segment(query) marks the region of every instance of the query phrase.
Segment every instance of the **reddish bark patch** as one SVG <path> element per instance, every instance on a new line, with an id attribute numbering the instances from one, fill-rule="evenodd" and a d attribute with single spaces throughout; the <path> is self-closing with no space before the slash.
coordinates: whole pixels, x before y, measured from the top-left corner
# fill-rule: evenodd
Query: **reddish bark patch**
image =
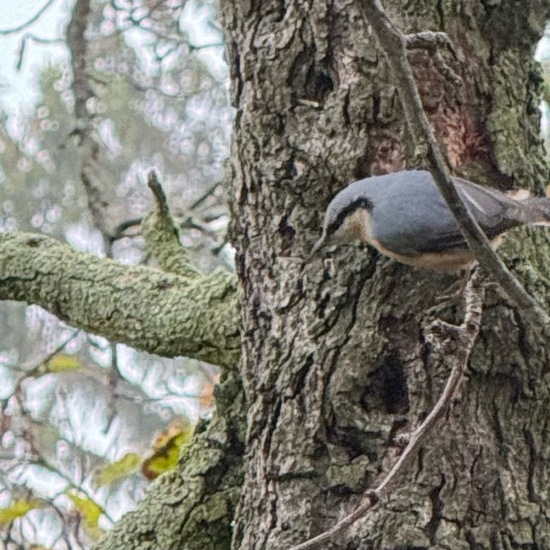
<path id="1" fill-rule="evenodd" d="M 479 125 L 469 108 L 456 106 L 452 107 L 444 106 L 430 116 L 438 140 L 444 147 L 449 160 L 453 168 L 457 168 L 466 164 L 474 162 L 482 164 L 490 164 L 491 146 L 487 135 L 479 129 Z"/>
<path id="2" fill-rule="evenodd" d="M 373 153 L 369 171 L 370 175 L 379 175 L 394 172 L 405 169 L 406 167 L 404 146 L 399 136 L 386 130 L 382 130 L 378 132 L 373 132 L 372 140 L 375 148 Z"/>

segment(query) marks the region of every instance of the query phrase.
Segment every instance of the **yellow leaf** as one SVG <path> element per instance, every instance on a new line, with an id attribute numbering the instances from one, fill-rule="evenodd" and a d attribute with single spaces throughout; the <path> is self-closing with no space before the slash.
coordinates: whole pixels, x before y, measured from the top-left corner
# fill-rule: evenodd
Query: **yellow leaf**
<path id="1" fill-rule="evenodd" d="M 141 463 L 142 459 L 140 455 L 135 453 L 127 453 L 119 460 L 113 463 L 104 465 L 97 474 L 95 479 L 98 485 L 102 486 L 111 484 L 130 475 L 136 471 Z"/>
<path id="2" fill-rule="evenodd" d="M 7 508 L 0 509 L 0 525 L 5 524 L 9 524 L 19 517 L 23 516 L 31 510 L 42 507 L 43 503 L 37 499 L 33 499 L 29 500 L 21 500 L 15 501 Z"/>
<path id="3" fill-rule="evenodd" d="M 78 356 L 60 353 L 51 358 L 45 365 L 45 370 L 52 373 L 59 372 L 63 372 L 80 368 L 81 366 L 80 360 Z"/>
<path id="4" fill-rule="evenodd" d="M 177 464 L 180 454 L 182 448 L 190 443 L 195 427 L 180 419 L 175 421 L 164 431 L 156 438 L 153 444 L 153 452 L 151 456 L 142 462 L 142 473 L 149 479 L 153 479 L 165 472 L 174 468 Z"/>
<path id="5" fill-rule="evenodd" d="M 97 538 L 102 534 L 102 530 L 100 529 L 98 524 L 100 516 L 104 513 L 103 508 L 94 501 L 86 496 L 80 496 L 76 490 L 72 489 L 66 492 L 67 496 L 71 499 L 75 507 L 82 517 L 86 528 L 88 532 L 92 537 Z"/>

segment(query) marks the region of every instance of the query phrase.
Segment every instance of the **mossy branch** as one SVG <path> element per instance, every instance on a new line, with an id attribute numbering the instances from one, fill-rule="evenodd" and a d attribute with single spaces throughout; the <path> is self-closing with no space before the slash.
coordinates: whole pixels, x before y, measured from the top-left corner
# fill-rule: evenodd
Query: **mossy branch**
<path id="1" fill-rule="evenodd" d="M 178 468 L 159 477 L 135 510 L 125 514 L 105 536 L 94 546 L 94 550 L 147 549 L 167 550 L 185 547 L 186 550 L 229 549 L 231 542 L 231 526 L 243 483 L 242 458 L 246 430 L 244 398 L 238 374 L 228 372 L 222 378 L 222 383 L 216 390 L 217 413 L 211 422 L 198 424 L 192 443 L 183 451 Z"/>
<path id="2" fill-rule="evenodd" d="M 144 223 L 148 245 L 166 271 L 144 266 L 130 266 L 75 251 L 67 245 L 47 236 L 24 233 L 0 233 L 0 299 L 22 301 L 41 306 L 69 324 L 105 337 L 114 342 L 124 343 L 137 349 L 164 356 L 187 356 L 229 368 L 234 368 L 239 358 L 240 346 L 238 319 L 237 279 L 233 274 L 220 269 L 209 275 L 203 275 L 192 265 L 180 243 L 166 204 L 163 204 L 156 188 L 157 209 Z"/>
<path id="3" fill-rule="evenodd" d="M 179 238 L 179 230 L 171 217 L 165 195 L 155 173 L 151 172 L 148 178 L 148 185 L 152 192 L 155 199 L 155 206 L 152 210 L 143 220 L 141 226 L 141 231 L 144 238 L 148 252 L 157 260 L 161 268 L 167 272 L 179 274 L 184 277 L 193 278 L 201 277 L 202 275 L 198 268 L 192 264 L 185 249 L 181 244 Z"/>

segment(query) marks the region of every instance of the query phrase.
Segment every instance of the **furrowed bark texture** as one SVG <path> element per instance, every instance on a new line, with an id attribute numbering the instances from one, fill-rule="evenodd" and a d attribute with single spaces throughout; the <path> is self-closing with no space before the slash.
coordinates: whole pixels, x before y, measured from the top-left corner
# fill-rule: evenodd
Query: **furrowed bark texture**
<path id="1" fill-rule="evenodd" d="M 342 247 L 324 260 L 301 261 L 319 235 L 323 212 L 331 197 L 351 180 L 413 166 L 415 147 L 407 134 L 399 101 L 383 57 L 353 2 L 340 0 L 305 3 L 297 1 L 237 2 L 222 0 L 221 11 L 227 39 L 236 119 L 232 156 L 234 176 L 230 192 L 238 273 L 243 288 L 241 373 L 248 404 L 243 490 L 234 525 L 232 550 L 283 550 L 326 529 L 351 510 L 399 452 L 395 436 L 412 429 L 433 405 L 448 373 L 423 339 L 423 325 L 436 316 L 459 321 L 456 300 L 444 298 L 460 285 L 456 277 L 438 275 L 402 266 L 364 249 Z M 400 490 L 330 547 L 343 549 L 421 548 L 550 548 L 548 434 L 549 386 L 548 351 L 495 289 L 488 295 L 482 334 L 472 356 L 469 379 L 444 425 L 420 454 Z M 428 51 L 416 51 L 409 54 L 425 107 L 455 174 L 506 189 L 522 186 L 540 193 L 548 178 L 539 132 L 538 97 L 541 78 L 531 56 L 550 9 L 549 2 L 410 1 L 384 1 L 384 6 L 405 34 L 428 30 L 448 32 L 457 54 L 442 53 L 464 85 L 445 80 Z M 550 253 L 547 234 L 524 230 L 513 233 L 503 253 L 534 296 L 548 307 Z"/>

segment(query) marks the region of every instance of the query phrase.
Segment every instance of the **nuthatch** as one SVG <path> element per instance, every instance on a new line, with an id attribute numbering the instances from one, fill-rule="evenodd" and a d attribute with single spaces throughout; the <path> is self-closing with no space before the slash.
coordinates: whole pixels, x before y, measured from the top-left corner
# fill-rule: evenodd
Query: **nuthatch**
<path id="1" fill-rule="evenodd" d="M 468 267 L 473 261 L 473 257 L 459 228 L 438 189 L 430 172 L 412 170 L 371 177 L 352 183 L 334 197 L 326 211 L 322 237 L 314 246 L 312 254 L 328 244 L 358 239 L 371 245 L 387 256 L 409 265 L 441 271 L 453 271 Z M 550 197 L 533 197 L 517 200 L 494 188 L 484 187 L 459 178 L 452 178 L 458 193 L 470 212 L 492 243 L 496 244 L 498 237 L 511 228 L 521 225 L 550 225 Z"/>

